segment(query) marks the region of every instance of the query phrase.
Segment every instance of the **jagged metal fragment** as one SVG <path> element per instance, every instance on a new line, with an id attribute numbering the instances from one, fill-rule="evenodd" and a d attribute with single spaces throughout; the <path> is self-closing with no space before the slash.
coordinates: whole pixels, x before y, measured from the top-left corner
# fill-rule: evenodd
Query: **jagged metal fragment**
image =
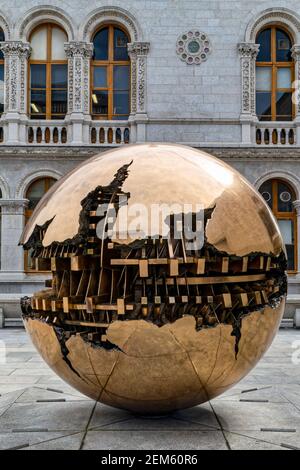
<path id="1" fill-rule="evenodd" d="M 142 413 L 162 413 L 202 403 L 220 394 L 236 383 L 252 369 L 270 345 L 283 315 L 286 293 L 286 260 L 283 242 L 276 221 L 264 201 L 249 183 L 234 169 L 204 152 L 178 145 L 147 144 L 124 147 L 101 154 L 85 162 L 55 185 L 39 203 L 19 242 L 33 253 L 33 267 L 38 271 L 52 270 L 52 280 L 48 288 L 22 300 L 21 304 L 25 326 L 39 352 L 48 364 L 67 382 L 90 397 L 110 405 Z M 180 239 L 175 237 L 175 226 L 188 214 L 195 220 L 203 209 L 203 240 L 193 249 L 184 234 Z M 126 210 L 133 214 L 137 203 L 149 210 L 143 217 L 143 234 L 122 231 L 124 227 L 119 223 Z M 153 205 L 171 206 L 153 232 L 148 216 Z M 109 236 L 105 236 L 113 212 L 115 217 Z M 169 237 L 163 238 L 163 228 L 169 228 Z"/>

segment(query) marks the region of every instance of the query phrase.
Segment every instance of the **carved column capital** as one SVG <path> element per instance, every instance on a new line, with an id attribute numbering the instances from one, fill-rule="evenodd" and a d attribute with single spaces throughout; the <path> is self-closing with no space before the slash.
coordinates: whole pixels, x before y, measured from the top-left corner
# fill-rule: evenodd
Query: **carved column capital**
<path id="1" fill-rule="evenodd" d="M 242 90 L 241 109 L 241 115 L 243 118 L 248 117 L 252 117 L 256 116 L 255 89 L 255 60 L 259 50 L 259 44 L 249 43 L 243 43 L 238 43 L 238 51 L 240 55 L 241 69 Z"/>
<path id="2" fill-rule="evenodd" d="M 80 57 L 87 58 L 91 58 L 93 54 L 93 43 L 89 43 L 81 41 L 71 41 L 69 42 L 64 44 L 64 48 L 66 53 L 67 58 Z"/>
<path id="3" fill-rule="evenodd" d="M 238 44 L 238 49 L 241 58 L 255 59 L 259 51 L 260 44 L 248 43 L 243 42 Z"/>
<path id="4" fill-rule="evenodd" d="M 127 48 L 128 48 L 128 52 L 130 57 L 134 55 L 138 55 L 143 56 L 147 55 L 150 49 L 150 43 L 148 42 L 131 42 L 133 43 L 128 43 Z"/>
<path id="5" fill-rule="evenodd" d="M 293 200 L 293 205 L 296 211 L 297 215 L 297 217 L 300 217 L 300 200 L 295 200 L 294 202 Z"/>
<path id="6" fill-rule="evenodd" d="M 131 114 L 141 114 L 146 115 L 147 110 L 146 101 L 146 91 L 147 69 L 147 55 L 150 49 L 150 42 L 134 42 L 128 44 L 128 53 L 131 59 Z"/>
<path id="7" fill-rule="evenodd" d="M 68 110 L 69 114 L 76 113 L 89 114 L 90 72 L 90 62 L 93 52 L 93 45 L 94 44 L 80 41 L 73 41 L 65 43 L 64 47 L 68 61 Z"/>
<path id="8" fill-rule="evenodd" d="M 30 200 L 26 199 L 0 199 L 0 204 L 1 214 L 4 215 L 24 215 L 25 208 L 26 208 Z"/>
<path id="9" fill-rule="evenodd" d="M 29 43 L 25 43 L 21 41 L 5 41 L 0 43 L 0 49 L 1 49 L 3 53 L 5 58 L 9 58 L 11 56 L 16 56 L 20 58 L 23 58 L 28 59 L 31 53 L 32 48 L 31 47 Z"/>

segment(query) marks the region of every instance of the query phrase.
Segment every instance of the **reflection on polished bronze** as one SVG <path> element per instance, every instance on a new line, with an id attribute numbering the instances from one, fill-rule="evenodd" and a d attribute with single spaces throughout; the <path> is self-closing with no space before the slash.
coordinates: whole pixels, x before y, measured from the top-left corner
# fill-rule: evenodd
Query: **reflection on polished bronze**
<path id="1" fill-rule="evenodd" d="M 86 395 L 106 404 L 140 413 L 159 414 L 200 404 L 222 393 L 243 378 L 255 365 L 270 345 L 283 315 L 286 293 L 286 261 L 283 243 L 275 219 L 262 198 L 237 171 L 206 153 L 180 145 L 147 144 L 128 146 L 102 153 L 83 163 L 52 187 L 37 207 L 22 235 L 21 244 L 32 251 L 33 267 L 38 271 L 51 270 L 52 276 L 45 290 L 21 301 L 25 327 L 43 358 L 63 379 Z M 159 207 L 160 217 L 152 223 Z"/>

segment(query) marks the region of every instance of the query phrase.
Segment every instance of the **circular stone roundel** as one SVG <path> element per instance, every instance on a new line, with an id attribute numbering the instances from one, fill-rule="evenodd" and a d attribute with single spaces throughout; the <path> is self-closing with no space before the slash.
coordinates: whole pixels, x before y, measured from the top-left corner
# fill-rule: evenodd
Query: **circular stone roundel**
<path id="1" fill-rule="evenodd" d="M 199 64 L 202 62 L 207 60 L 208 55 L 211 51 L 211 44 L 206 34 L 200 31 L 196 30 L 191 30 L 180 35 L 177 41 L 176 46 L 176 51 L 182 61 L 184 61 L 189 64 Z"/>

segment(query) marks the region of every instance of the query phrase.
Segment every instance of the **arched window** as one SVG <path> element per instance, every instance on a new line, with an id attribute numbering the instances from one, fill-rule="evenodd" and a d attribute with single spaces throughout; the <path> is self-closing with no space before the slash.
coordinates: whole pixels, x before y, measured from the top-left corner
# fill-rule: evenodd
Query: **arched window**
<path id="1" fill-rule="evenodd" d="M 25 198 L 29 200 L 28 206 L 25 212 L 25 224 L 27 223 L 35 208 L 41 199 L 44 195 L 56 181 L 54 178 L 48 177 L 38 179 L 31 183 L 26 192 Z M 25 252 L 25 258 L 24 262 L 26 271 L 30 271 L 32 268 L 31 264 L 32 262 L 31 254 L 30 250 Z"/>
<path id="2" fill-rule="evenodd" d="M 274 25 L 264 29 L 257 35 L 256 42 L 260 47 L 256 62 L 256 113 L 260 121 L 288 121 L 292 120 L 294 114 L 292 100 L 292 84 L 294 80 L 294 63 L 291 54 L 292 40 L 288 32 L 282 28 Z"/>
<path id="3" fill-rule="evenodd" d="M 297 260 L 297 235 L 296 212 L 293 206 L 293 202 L 296 198 L 293 189 L 284 181 L 277 179 L 272 179 L 263 183 L 259 190 L 265 200 L 268 204 L 277 220 L 286 247 L 288 259 L 288 271 L 296 271 L 297 267 L 296 258 Z"/>
<path id="4" fill-rule="evenodd" d="M 64 119 L 67 112 L 67 83 L 68 71 L 67 60 L 64 48 L 64 43 L 68 40 L 65 32 L 58 26 L 54 24 L 44 24 L 37 27 L 30 36 L 30 41 L 32 49 L 29 70 L 30 75 L 29 82 L 30 86 L 29 95 L 29 114 L 32 119 Z"/>
<path id="5" fill-rule="evenodd" d="M 4 56 L 2 51 L 0 49 L 0 115 L 3 113 L 4 109 Z M 1 42 L 5 41 L 5 37 L 4 32 L 1 27 L 0 30 L 0 42 Z"/>
<path id="6" fill-rule="evenodd" d="M 94 48 L 94 55 L 91 64 L 91 76 L 92 80 L 91 93 L 91 106 L 93 119 L 106 119 L 110 120 L 127 119 L 130 112 L 130 61 L 127 50 L 127 44 L 129 40 L 127 33 L 118 27 L 113 25 L 109 25 L 100 29 L 95 35 L 93 40 Z"/>

